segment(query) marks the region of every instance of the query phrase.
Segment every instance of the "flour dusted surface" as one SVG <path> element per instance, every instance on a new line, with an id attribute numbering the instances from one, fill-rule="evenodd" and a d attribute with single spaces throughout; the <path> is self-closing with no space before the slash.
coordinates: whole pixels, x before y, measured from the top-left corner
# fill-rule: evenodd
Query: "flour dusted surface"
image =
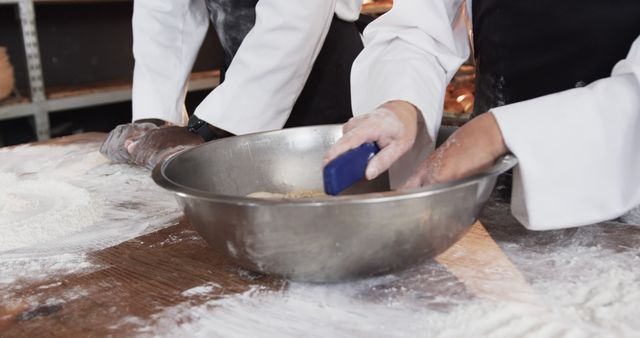
<path id="1" fill-rule="evenodd" d="M 481 219 L 504 253 L 530 284 L 534 293 L 531 302 L 521 302 L 507 297 L 500 301 L 476 296 L 443 265 L 432 261 L 400 273 L 350 283 L 326 285 L 290 284 L 278 290 L 269 289 L 252 279 L 253 285 L 245 291 L 228 291 L 226 285 L 205 280 L 180 292 L 181 299 L 178 305 L 158 308 L 150 317 L 140 318 L 130 313 L 123 313 L 120 321 L 112 325 L 132 327 L 131 336 L 262 337 L 535 337 L 640 337 L 640 233 L 640 229 L 612 222 L 583 228 L 543 232 L 529 232 L 513 220 L 506 205 L 490 203 Z M 13 244 L 12 250 L 0 249 L 0 305 L 16 300 L 5 285 L 18 278 L 46 279 L 51 273 L 71 273 L 92 267 L 91 252 L 172 224 L 181 213 L 173 197 L 155 186 L 146 171 L 131 166 L 108 164 L 96 151 L 98 144 L 68 147 L 22 147 L 8 151 L 0 150 L 0 188 L 22 185 L 21 192 L 32 190 L 31 196 L 9 196 L 2 188 L 0 214 L 18 225 L 22 218 L 16 216 L 59 210 L 69 218 L 95 220 L 75 227 L 70 222 L 68 231 Z M 58 202 L 47 193 L 32 199 L 38 189 L 27 185 L 43 183 L 64 195 L 75 195 L 67 209 L 35 207 Z M 477 274 L 487 278 L 483 289 L 504 288 L 505 283 L 495 283 L 509 278 L 508 271 L 494 270 Z M 61 296 L 63 300 L 86 296 L 87 290 L 73 288 Z M 63 280 L 40 288 L 59 287 Z M 87 215 L 78 209 L 93 210 Z"/>
<path id="2" fill-rule="evenodd" d="M 487 299 L 470 293 L 466 286 L 439 263 L 432 261 L 400 273 L 343 284 L 319 285 L 293 283 L 280 290 L 270 290 L 257 284 L 246 291 L 232 295 L 218 296 L 218 290 L 205 284 L 193 289 L 208 292 L 209 300 L 202 303 L 195 303 L 191 300 L 164 310 L 142 325 L 138 332 L 141 336 L 242 337 L 254 336 L 267 337 L 521 337 L 537 338 L 556 337 L 640 337 L 640 251 L 640 229 L 612 222 L 583 228 L 544 232 L 531 232 L 518 225 L 509 214 L 507 205 L 491 204 L 487 208 L 489 216 L 482 219 L 501 248 L 530 284 L 533 294 L 530 301 L 520 301 L 505 295 L 503 300 Z M 491 294 L 499 294 L 504 289 L 508 271 L 486 271 L 478 275 L 486 290 L 497 289 Z"/>
<path id="3" fill-rule="evenodd" d="M 99 142 L 82 144 L 59 146 L 25 146 L 0 150 L 0 235 L 0 284 L 9 283 L 18 278 L 46 278 L 48 274 L 72 273 L 92 266 L 87 254 L 93 251 L 105 248 L 173 224 L 182 214 L 173 196 L 155 185 L 147 170 L 128 165 L 110 163 L 98 152 Z"/>

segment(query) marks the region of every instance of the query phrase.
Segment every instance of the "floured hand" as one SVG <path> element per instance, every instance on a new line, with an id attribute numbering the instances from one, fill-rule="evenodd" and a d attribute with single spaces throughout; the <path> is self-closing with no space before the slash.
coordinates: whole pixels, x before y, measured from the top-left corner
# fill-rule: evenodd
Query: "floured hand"
<path id="1" fill-rule="evenodd" d="M 168 157 L 181 151 L 203 143 L 203 139 L 199 136 L 189 131 L 187 127 L 170 126 L 151 130 L 137 138 L 129 140 L 125 145 L 134 163 L 138 165 L 146 167 L 148 169 L 152 169 L 159 163 Z"/>
<path id="2" fill-rule="evenodd" d="M 445 143 L 433 152 L 418 168 L 416 172 L 400 189 L 408 189 L 463 178 L 477 173 L 493 165 L 498 158 L 508 152 L 498 125 L 492 113 L 489 112 L 481 115 L 466 124 L 450 136 Z"/>
<path id="3" fill-rule="evenodd" d="M 107 138 L 101 146 L 100 148 L 100 152 L 112 161 L 118 163 L 128 163 L 132 161 L 131 156 L 125 146 L 132 140 L 140 137 L 150 130 L 158 129 L 159 127 L 152 123 L 130 123 L 120 125 L 115 128 L 108 134 Z"/>
<path id="4" fill-rule="evenodd" d="M 325 165 L 343 153 L 368 142 L 376 142 L 382 150 L 370 160 L 365 173 L 366 178 L 370 180 L 375 178 L 386 170 L 412 147 L 416 138 L 418 123 L 417 109 L 409 103 L 404 101 L 394 101 L 384 104 L 373 112 L 350 119 L 343 127 L 343 136 L 326 154 L 324 160 Z"/>

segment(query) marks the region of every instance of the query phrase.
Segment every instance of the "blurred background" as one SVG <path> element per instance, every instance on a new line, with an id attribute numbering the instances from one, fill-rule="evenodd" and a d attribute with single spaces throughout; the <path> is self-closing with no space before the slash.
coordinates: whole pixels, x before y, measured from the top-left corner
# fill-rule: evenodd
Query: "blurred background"
<path id="1" fill-rule="evenodd" d="M 90 131 L 108 132 L 116 126 L 131 121 L 131 84 L 133 69 L 131 18 L 133 6 L 133 0 L 0 0 L 0 147 Z M 223 51 L 211 26 L 193 69 L 186 102 L 188 112 L 192 112 L 198 104 L 219 82 L 219 70 Z M 472 109 L 474 72 L 473 65 L 465 65 L 448 88 L 445 106 L 445 124 L 463 124 Z M 375 17 L 391 9 L 393 0 L 366 0 L 362 10 L 363 14 Z"/>
<path id="2" fill-rule="evenodd" d="M 131 20 L 133 4 L 132 0 L 88 0 L 62 1 L 40 0 L 0 0 L 0 146 L 17 144 L 88 131 L 110 131 L 115 125 L 131 121 L 131 83 L 133 68 Z M 215 71 L 220 66 L 221 48 L 214 32 L 210 30 L 202 47 L 194 68 L 187 105 L 190 110 L 218 83 Z"/>

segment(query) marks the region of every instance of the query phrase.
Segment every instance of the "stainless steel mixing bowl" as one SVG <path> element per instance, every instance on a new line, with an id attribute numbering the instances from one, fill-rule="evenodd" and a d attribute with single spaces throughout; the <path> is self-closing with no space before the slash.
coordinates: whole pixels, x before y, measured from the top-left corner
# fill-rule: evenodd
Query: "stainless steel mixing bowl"
<path id="1" fill-rule="evenodd" d="M 405 192 L 388 191 L 388 179 L 383 177 L 372 182 L 362 182 L 348 193 L 365 193 L 325 199 L 301 200 L 267 200 L 244 197 L 251 192 L 287 192 L 310 189 L 322 190 L 322 158 L 324 153 L 341 135 L 341 126 L 332 125 L 296 128 L 229 138 L 201 145 L 171 158 L 155 168 L 153 178 L 157 184 L 175 193 L 188 219 L 213 249 L 229 257 L 246 269 L 285 277 L 296 281 L 333 282 L 380 274 L 400 269 L 434 257 L 455 243 L 474 222 L 494 186 L 497 175 L 513 167 L 517 161 L 513 156 L 506 156 L 485 172 L 470 178 Z"/>

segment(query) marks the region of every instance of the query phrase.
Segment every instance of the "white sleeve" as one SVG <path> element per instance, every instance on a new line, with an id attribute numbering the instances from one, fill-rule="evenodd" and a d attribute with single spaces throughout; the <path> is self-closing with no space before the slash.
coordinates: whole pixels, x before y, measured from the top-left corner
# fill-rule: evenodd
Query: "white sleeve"
<path id="1" fill-rule="evenodd" d="M 187 83 L 193 64 L 208 28 L 208 13 L 203 0 L 135 0 L 132 24 L 133 34 L 133 52 L 135 61 L 132 98 L 133 120 L 152 118 L 162 119 L 177 124 L 184 124 L 184 103 L 187 87 Z"/>
<path id="2" fill-rule="evenodd" d="M 640 204 L 640 37 L 635 42 L 627 58 L 616 65 L 611 77 L 599 80 L 586 87 L 573 89 L 514 104 L 492 109 L 503 134 L 506 145 L 519 158 L 519 164 L 515 171 L 512 198 L 512 211 L 515 217 L 529 229 L 542 230 L 585 225 L 616 218 Z"/>
<path id="3" fill-rule="evenodd" d="M 365 48 L 353 64 L 351 80 L 352 103 L 354 115 L 367 114 L 385 102 L 396 100 L 409 101 L 419 109 L 426 124 L 426 130 L 420 129 L 414 147 L 391 167 L 392 188 L 405 181 L 414 171 L 415 167 L 425 159 L 433 146 L 441 121 L 444 99 L 445 86 L 469 55 L 468 35 L 463 16 L 463 0 L 450 1 L 400 0 L 394 2 L 393 8 L 368 26 L 364 34 Z"/>
<path id="4" fill-rule="evenodd" d="M 336 0 L 306 0 L 302 1 L 280 0 L 260 0 L 256 7 L 256 23 L 252 30 L 248 33 L 237 52 L 226 74 L 225 81 L 204 99 L 194 113 L 201 119 L 211 124 L 235 134 L 243 134 L 282 128 L 288 118 L 292 108 L 302 90 L 316 58 L 323 44 L 335 11 Z"/>

